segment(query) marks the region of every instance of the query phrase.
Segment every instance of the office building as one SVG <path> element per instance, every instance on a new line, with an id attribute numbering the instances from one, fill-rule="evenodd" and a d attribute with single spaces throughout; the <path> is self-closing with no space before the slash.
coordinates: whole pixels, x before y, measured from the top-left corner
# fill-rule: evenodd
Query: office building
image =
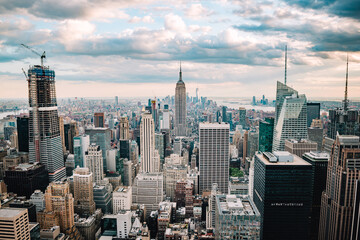
<path id="1" fill-rule="evenodd" d="M 314 119 L 320 119 L 320 103 L 314 103 L 310 102 L 312 103 L 307 103 L 307 127 L 310 127 Z"/>
<path id="2" fill-rule="evenodd" d="M 90 144 L 90 139 L 89 135 L 82 135 L 74 137 L 73 141 L 74 151 L 74 155 L 75 167 L 79 166 L 80 167 L 82 168 L 85 167 L 86 151 L 87 151 Z"/>
<path id="3" fill-rule="evenodd" d="M 170 113 L 168 107 L 167 103 L 166 105 L 165 103 L 164 108 L 162 112 L 162 121 L 160 121 L 160 129 L 162 130 L 166 130 L 170 129 Z"/>
<path id="4" fill-rule="evenodd" d="M 276 115 L 274 128 L 273 145 L 273 151 L 283 151 L 285 144 L 285 140 L 293 138 L 296 139 L 308 139 L 307 130 L 307 103 L 305 95 L 299 95 L 297 91 L 280 82 L 277 82 L 276 107 Z"/>
<path id="5" fill-rule="evenodd" d="M 129 187 L 123 186 L 118 186 L 114 191 L 112 194 L 112 198 L 113 204 L 112 202 L 113 210 L 113 214 L 117 214 L 118 213 L 122 210 L 129 210 L 131 209 L 132 201 L 132 188 L 130 185 Z"/>
<path id="6" fill-rule="evenodd" d="M 143 172 L 147 172 L 151 173 L 154 172 L 158 172 L 160 167 L 160 162 L 155 161 L 155 130 L 154 121 L 151 114 L 149 112 L 145 112 L 142 116 L 140 127 L 140 137 L 141 143 L 140 143 L 141 165 L 141 171 Z"/>
<path id="7" fill-rule="evenodd" d="M 24 163 L 5 171 L 4 183 L 5 182 L 7 186 L 8 192 L 12 192 L 17 194 L 19 196 L 25 196 L 29 199 L 33 192 L 38 189 L 44 192 L 49 183 L 49 176 L 47 171 L 44 165 L 38 163 L 28 164 Z"/>
<path id="8" fill-rule="evenodd" d="M 17 128 L 18 146 L 18 151 L 21 152 L 29 152 L 29 117 L 28 117 L 22 116 L 24 117 L 18 117 L 17 120 Z"/>
<path id="9" fill-rule="evenodd" d="M 104 128 L 105 126 L 105 117 L 103 112 L 97 112 L 99 113 L 94 113 L 94 124 L 95 128 Z"/>
<path id="10" fill-rule="evenodd" d="M 35 190 L 33 194 L 30 197 L 30 202 L 34 204 L 36 207 L 36 212 L 39 212 L 45 209 L 45 197 L 44 193 L 40 190 Z"/>
<path id="11" fill-rule="evenodd" d="M 262 152 L 271 152 L 272 150 L 273 137 L 274 125 L 274 118 L 265 118 L 265 120 L 259 122 L 259 148 L 258 150 Z"/>
<path id="12" fill-rule="evenodd" d="M 358 136 L 342 135 L 338 135 L 333 146 L 328 164 L 326 190 L 322 193 L 320 220 L 319 235 L 319 240 L 346 239 L 350 239 L 351 229 L 353 218 L 353 209 L 355 198 L 356 183 L 360 178 L 360 144 Z"/>
<path id="13" fill-rule="evenodd" d="M 175 189 L 177 181 L 186 179 L 187 177 L 187 166 L 178 164 L 171 164 L 165 163 L 163 168 L 164 180 L 164 185 L 166 197 L 169 197 L 172 202 L 174 198 Z"/>
<path id="14" fill-rule="evenodd" d="M 29 103 L 30 104 L 29 115 L 29 160 L 31 163 L 38 162 L 42 163 L 48 171 L 50 181 L 56 181 L 66 176 L 65 168 L 64 164 L 62 143 L 60 134 L 58 113 L 57 106 L 55 86 L 55 72 L 48 67 L 36 65 L 28 70 Z"/>
<path id="15" fill-rule="evenodd" d="M 90 172 L 88 168 L 83 168 L 77 167 L 73 172 L 74 194 L 74 211 L 81 216 L 83 216 L 87 217 L 91 215 L 95 212 L 95 203 L 93 199 L 93 173 Z"/>
<path id="16" fill-rule="evenodd" d="M 75 121 L 73 121 L 67 124 L 64 124 L 64 132 L 65 146 L 66 150 L 70 152 L 70 154 L 74 154 L 74 137 L 79 135 L 77 124 Z"/>
<path id="17" fill-rule="evenodd" d="M 102 236 L 104 236 L 115 237 L 119 239 L 130 239 L 128 238 L 132 225 L 131 219 L 132 215 L 132 212 L 128 210 L 128 211 L 123 210 L 116 214 L 110 214 L 104 215 L 102 219 L 101 228 Z"/>
<path id="18" fill-rule="evenodd" d="M 128 140 L 130 139 L 129 130 L 129 121 L 127 117 L 122 117 L 120 118 L 119 127 L 119 140 Z"/>
<path id="19" fill-rule="evenodd" d="M 239 123 L 244 129 L 246 126 L 246 109 L 241 107 L 239 109 Z"/>
<path id="20" fill-rule="evenodd" d="M 30 240 L 30 234 L 28 214 L 27 209 L 11 208 L 2 208 L 4 209 L 0 209 L 0 239 L 13 239 Z"/>
<path id="21" fill-rule="evenodd" d="M 327 170 L 328 162 L 330 156 L 325 152 L 311 152 L 303 153 L 302 158 L 312 165 L 313 174 L 312 177 L 312 207 L 311 211 L 310 234 L 310 238 L 314 240 L 318 240 L 319 223 L 320 219 L 321 201 L 322 192 L 326 189 Z"/>
<path id="22" fill-rule="evenodd" d="M 165 152 L 165 134 L 161 133 L 155 133 L 155 149 L 158 150 L 161 162 L 163 163 L 164 162 Z"/>
<path id="23" fill-rule="evenodd" d="M 213 183 L 217 183 L 220 191 L 226 193 L 228 192 L 229 166 L 229 124 L 223 123 L 200 123 L 199 126 L 200 151 L 199 158 L 199 172 L 200 170 L 199 188 L 200 194 L 207 190 L 211 190 Z"/>
<path id="24" fill-rule="evenodd" d="M 310 140 L 304 139 L 297 140 L 293 139 L 288 139 L 286 140 L 285 141 L 285 151 L 287 151 L 298 156 L 298 157 L 302 157 L 304 153 L 306 153 L 312 151 L 317 151 L 317 143 L 309 141 Z"/>
<path id="25" fill-rule="evenodd" d="M 159 204 L 163 199 L 163 177 L 162 173 L 139 173 L 134 180 L 132 188 L 132 199 L 133 203 L 144 204 L 146 208 L 147 218 L 151 212 L 157 210 Z"/>
<path id="26" fill-rule="evenodd" d="M 357 180 L 356 183 L 355 197 L 354 201 L 353 212 L 352 224 L 351 229 L 351 235 L 350 239 L 352 240 L 356 240 L 360 239 L 360 180 Z"/>
<path id="27" fill-rule="evenodd" d="M 289 239 L 289 235 L 293 239 L 309 239 L 309 224 L 312 196 L 312 165 L 295 155 L 285 152 L 266 152 L 255 154 L 254 169 L 253 198 L 255 204 L 261 215 L 261 239 Z"/>
<path id="28" fill-rule="evenodd" d="M 100 208 L 104 214 L 108 213 L 108 214 L 112 212 L 112 197 L 111 195 L 104 185 L 95 185 L 93 188 L 94 201 L 96 205 L 96 209 Z"/>
<path id="29" fill-rule="evenodd" d="M 130 140 L 119 140 L 119 153 L 121 158 L 125 158 L 130 159 L 130 150 L 131 152 L 130 145 Z"/>
<path id="30" fill-rule="evenodd" d="M 33 204 L 33 203 L 28 200 L 23 199 L 23 198 L 20 197 L 9 203 L 9 207 L 12 208 L 20 208 L 27 209 L 28 213 L 29 222 L 35 222 L 37 221 L 36 216 L 37 214 L 36 209 L 36 205 Z"/>
<path id="31" fill-rule="evenodd" d="M 215 228 L 215 233 L 216 239 L 260 239 L 260 226 L 261 218 L 260 214 L 252 200 L 248 196 L 234 195 L 216 195 Z"/>
<path id="32" fill-rule="evenodd" d="M 181 64 L 180 66 L 179 79 L 176 85 L 175 92 L 175 122 L 174 127 L 176 136 L 186 136 L 187 131 L 186 118 L 186 89 L 185 84 L 182 79 L 182 77 Z"/>
<path id="33" fill-rule="evenodd" d="M 103 179 L 104 176 L 103 171 L 103 162 L 102 151 L 99 146 L 95 145 L 96 144 L 91 144 L 88 148 L 87 152 L 85 154 L 86 158 L 86 162 L 85 166 L 89 169 L 92 174 L 93 178 L 93 182 L 97 184 L 100 184 Z"/>
<path id="34" fill-rule="evenodd" d="M 323 140 L 323 133 L 324 131 L 322 127 L 309 127 L 308 130 L 308 137 L 309 141 L 311 141 L 317 143 L 317 150 L 320 151 L 322 150 Z"/>
<path id="35" fill-rule="evenodd" d="M 99 146 L 102 151 L 103 160 L 103 164 L 104 172 L 105 172 L 107 168 L 106 163 L 106 153 L 111 147 L 111 130 L 107 128 L 88 128 L 85 130 L 85 134 L 89 135 L 90 140 L 90 144 L 95 144 Z"/>

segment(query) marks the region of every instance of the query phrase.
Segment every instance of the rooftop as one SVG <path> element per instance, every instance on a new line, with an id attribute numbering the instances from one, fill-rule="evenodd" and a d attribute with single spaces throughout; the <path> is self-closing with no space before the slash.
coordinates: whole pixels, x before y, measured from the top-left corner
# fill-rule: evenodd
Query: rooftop
<path id="1" fill-rule="evenodd" d="M 222 122 L 220 123 L 212 123 L 206 122 L 202 122 L 200 123 L 199 124 L 199 128 L 215 128 L 213 129 L 220 128 L 225 128 L 229 129 L 229 126 L 231 126 L 227 123 Z"/>
<path id="2" fill-rule="evenodd" d="M 24 211 L 28 211 L 24 208 L 25 209 L 15 208 L 2 208 L 4 209 L 0 209 L 0 218 L 12 218 L 17 216 L 21 214 L 23 214 Z"/>
<path id="3" fill-rule="evenodd" d="M 305 166 L 308 165 L 312 165 L 301 158 L 286 151 L 275 151 L 274 153 L 268 152 L 260 153 L 256 153 L 256 157 L 266 165 L 294 165 L 292 166 L 301 165 Z M 289 159 L 289 161 L 286 160 Z"/>
<path id="4" fill-rule="evenodd" d="M 315 151 L 312 151 L 308 152 L 303 154 L 305 155 L 302 155 L 312 159 L 317 160 L 324 160 L 329 161 L 327 160 L 331 157 L 330 156 L 327 152 Z"/>
<path id="5" fill-rule="evenodd" d="M 237 215 L 258 216 L 260 216 L 260 214 L 251 200 L 248 196 L 234 195 L 216 195 L 216 203 L 220 212 L 220 214 Z"/>

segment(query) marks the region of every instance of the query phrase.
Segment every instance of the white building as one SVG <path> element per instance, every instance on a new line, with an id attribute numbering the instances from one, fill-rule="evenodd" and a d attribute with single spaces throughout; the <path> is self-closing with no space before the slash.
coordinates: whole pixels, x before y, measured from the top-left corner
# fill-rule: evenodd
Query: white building
<path id="1" fill-rule="evenodd" d="M 99 146 L 95 144 L 91 144 L 88 148 L 88 150 L 86 153 L 86 166 L 93 174 L 93 179 L 94 183 L 99 184 L 100 184 L 103 179 L 103 162 L 102 151 Z"/>
<path id="2" fill-rule="evenodd" d="M 118 186 L 114 191 L 112 194 L 113 194 L 113 214 L 116 214 L 122 210 L 130 210 L 132 203 L 132 188 L 130 185 L 129 187 L 123 186 Z"/>
<path id="3" fill-rule="evenodd" d="M 140 139 L 141 145 L 140 143 L 141 165 L 141 172 L 148 172 L 150 173 L 159 171 L 160 166 L 160 162 L 155 159 L 154 160 L 155 154 L 155 132 L 154 121 L 152 116 L 147 110 L 142 116 L 140 127 Z"/>
<path id="4" fill-rule="evenodd" d="M 79 166 L 82 167 L 86 167 L 86 160 L 85 162 L 86 157 L 85 154 L 90 144 L 90 139 L 89 135 L 82 135 L 74 137 L 74 153 L 75 167 Z"/>
<path id="5" fill-rule="evenodd" d="M 111 149 L 106 152 L 107 171 L 111 171 L 115 172 L 116 170 L 116 156 L 118 153 L 118 149 Z"/>
<path id="6" fill-rule="evenodd" d="M 224 193 L 228 193 L 229 167 L 229 124 L 225 123 L 200 123 L 199 126 L 200 151 L 199 154 L 199 169 L 200 173 L 199 184 L 199 193 L 201 194 L 205 191 L 211 191 L 213 183 L 217 183 L 220 191 Z"/>
<path id="7" fill-rule="evenodd" d="M 36 211 L 38 212 L 43 210 L 44 208 L 45 210 L 45 196 L 43 192 L 40 191 L 42 190 L 35 190 L 33 194 L 30 197 L 30 202 L 34 204 L 36 207 Z"/>

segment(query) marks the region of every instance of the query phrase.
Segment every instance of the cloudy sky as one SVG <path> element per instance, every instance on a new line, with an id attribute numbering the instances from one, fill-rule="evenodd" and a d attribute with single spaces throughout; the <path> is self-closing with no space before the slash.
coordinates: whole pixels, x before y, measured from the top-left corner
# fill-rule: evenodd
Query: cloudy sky
<path id="1" fill-rule="evenodd" d="M 19 45 L 23 43 L 32 47 L 39 52 L 46 51 L 47 59 L 45 63 L 56 71 L 57 97 L 105 97 L 160 96 L 173 95 L 176 82 L 178 78 L 179 61 L 182 61 L 183 77 L 190 95 L 194 95 L 198 87 L 202 96 L 231 97 L 246 97 L 266 95 L 271 98 L 275 96 L 276 81 L 284 81 L 284 47 L 288 44 L 288 84 L 306 95 L 311 99 L 324 98 L 343 98 L 346 64 L 346 54 L 349 53 L 349 98 L 360 98 L 360 0 L 280 0 L 276 1 L 232 0 L 212 0 L 204 1 L 168 0 L 164 1 L 148 0 L 76 0 L 69 1 L 53 0 L 0 0 L 0 98 L 27 97 L 27 85 L 21 69 L 40 63 L 40 59 L 30 51 Z"/>

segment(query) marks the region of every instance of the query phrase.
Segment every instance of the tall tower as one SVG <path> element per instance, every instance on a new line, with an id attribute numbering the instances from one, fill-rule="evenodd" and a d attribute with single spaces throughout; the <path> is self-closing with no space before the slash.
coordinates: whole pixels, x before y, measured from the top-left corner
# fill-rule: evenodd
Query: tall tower
<path id="1" fill-rule="evenodd" d="M 148 172 L 150 173 L 159 171 L 159 164 L 160 164 L 155 156 L 155 130 L 154 121 L 151 114 L 147 110 L 142 116 L 140 127 L 140 139 L 141 143 L 140 143 L 141 165 L 141 171 L 144 172 Z"/>
<path id="2" fill-rule="evenodd" d="M 85 167 L 89 168 L 90 172 L 92 172 L 93 176 L 93 180 L 96 184 L 100 184 L 103 179 L 103 162 L 102 151 L 99 146 L 95 144 L 91 144 L 88 148 L 87 152 L 85 153 L 86 155 L 86 162 Z"/>
<path id="3" fill-rule="evenodd" d="M 119 136 L 120 134 L 119 139 L 122 140 L 128 140 L 129 138 L 129 121 L 127 117 L 122 117 L 120 118 L 119 127 Z"/>
<path id="4" fill-rule="evenodd" d="M 336 240 L 334 239 L 341 240 L 350 239 L 351 229 L 353 218 L 353 208 L 356 195 L 356 183 L 360 178 L 360 144 L 358 136 L 338 135 L 333 145 L 330 159 L 328 163 L 327 174 L 327 179 L 326 190 L 322 193 L 321 205 L 319 235 L 319 240 Z"/>
<path id="5" fill-rule="evenodd" d="M 54 181 L 58 180 L 66 176 L 65 166 L 64 166 L 62 142 L 60 134 L 59 121 L 57 106 L 55 86 L 55 72 L 48 67 L 36 65 L 28 69 L 29 106 L 29 160 L 31 163 L 38 162 L 44 164 L 49 173 L 49 180 Z"/>
<path id="6" fill-rule="evenodd" d="M 93 175 L 89 170 L 88 168 L 80 168 L 79 166 L 73 171 L 74 185 L 74 201 L 75 207 L 74 205 L 75 212 L 81 215 L 82 216 L 88 216 L 92 215 L 95 211 L 95 203 L 93 199 Z"/>
<path id="7" fill-rule="evenodd" d="M 176 85 L 175 92 L 175 132 L 176 136 L 186 136 L 186 89 L 185 84 L 182 79 L 181 62 L 180 65 L 179 79 Z"/>
<path id="8" fill-rule="evenodd" d="M 299 95 L 297 91 L 291 88 L 280 82 L 277 82 L 276 107 L 276 112 L 274 128 L 273 145 L 273 151 L 283 151 L 285 144 L 285 139 L 291 139 L 289 138 L 300 139 L 305 139 L 308 137 L 307 130 L 307 101 L 305 95 Z"/>
<path id="9" fill-rule="evenodd" d="M 200 123 L 199 127 L 200 139 L 200 149 L 199 162 L 200 178 L 199 180 L 200 194 L 207 190 L 211 190 L 213 183 L 217 183 L 219 190 L 223 193 L 228 193 L 229 165 L 229 124 L 223 123 Z"/>

